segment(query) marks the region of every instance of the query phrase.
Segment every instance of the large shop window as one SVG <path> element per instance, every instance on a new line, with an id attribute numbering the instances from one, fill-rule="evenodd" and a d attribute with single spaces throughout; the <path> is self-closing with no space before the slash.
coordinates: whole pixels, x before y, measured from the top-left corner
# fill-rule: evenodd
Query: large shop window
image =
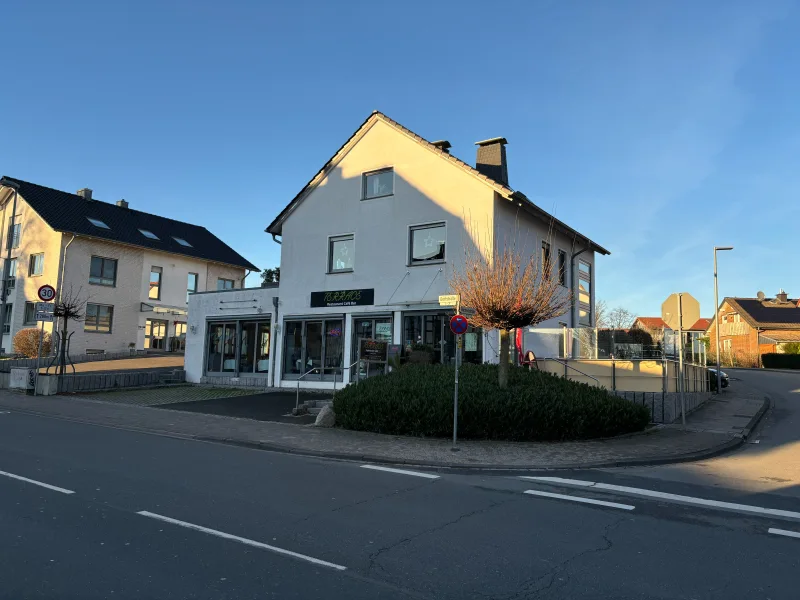
<path id="1" fill-rule="evenodd" d="M 370 339 L 392 343 L 392 320 L 390 316 L 377 318 L 369 316 L 359 317 L 353 316 L 352 350 L 350 363 L 354 363 L 359 360 L 360 339 Z M 361 361 L 357 366 L 358 372 L 354 368 L 350 374 L 350 381 L 384 373 L 387 371 L 387 363 Z"/>
<path id="2" fill-rule="evenodd" d="M 268 320 L 243 320 L 227 322 L 210 322 L 207 331 L 207 350 L 206 373 L 211 375 L 224 373 L 236 376 L 265 375 L 269 372 L 271 324 Z"/>
<path id="3" fill-rule="evenodd" d="M 410 357 L 413 352 L 413 361 L 431 362 L 445 364 L 454 364 L 456 348 L 455 336 L 450 329 L 449 322 L 452 313 L 429 313 L 413 314 L 405 313 L 403 321 L 403 344 L 406 355 Z M 483 363 L 483 329 L 470 326 L 463 337 L 463 348 L 461 358 L 462 362 L 479 364 Z"/>
<path id="4" fill-rule="evenodd" d="M 334 319 L 286 321 L 284 329 L 283 379 L 297 379 L 305 374 L 304 380 L 341 380 L 343 368 L 343 319 Z"/>

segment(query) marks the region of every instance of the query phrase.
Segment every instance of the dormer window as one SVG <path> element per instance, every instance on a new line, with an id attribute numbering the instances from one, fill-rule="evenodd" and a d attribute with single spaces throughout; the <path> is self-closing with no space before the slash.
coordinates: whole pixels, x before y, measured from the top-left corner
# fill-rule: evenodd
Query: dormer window
<path id="1" fill-rule="evenodd" d="M 139 229 L 140 233 L 149 239 L 158 240 L 160 239 L 157 235 L 150 231 L 149 230 Z"/>
<path id="2" fill-rule="evenodd" d="M 106 223 L 101 220 L 89 217 L 87 217 L 88 221 L 95 226 L 101 228 L 106 229 L 110 229 L 110 228 Z"/>

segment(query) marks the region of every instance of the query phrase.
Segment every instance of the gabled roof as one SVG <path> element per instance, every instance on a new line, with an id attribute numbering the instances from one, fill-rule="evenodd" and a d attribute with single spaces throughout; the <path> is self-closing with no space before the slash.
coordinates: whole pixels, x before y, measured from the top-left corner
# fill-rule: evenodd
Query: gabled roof
<path id="1" fill-rule="evenodd" d="M 701 318 L 696 321 L 693 326 L 689 327 L 686 331 L 706 331 L 710 325 L 713 319 L 709 318 Z"/>
<path id="2" fill-rule="evenodd" d="M 281 235 L 283 222 L 294 209 L 305 197 L 336 165 L 360 138 L 363 133 L 377 121 L 383 122 L 408 136 L 424 147 L 438 155 L 444 160 L 476 177 L 509 201 L 516 202 L 528 212 L 564 234 L 575 239 L 577 243 L 587 246 L 593 251 L 608 255 L 609 251 L 567 225 L 536 205 L 523 194 L 487 176 L 468 164 L 425 139 L 378 111 L 373 112 L 278 215 L 265 230 L 275 235 Z"/>
<path id="3" fill-rule="evenodd" d="M 257 271 L 259 269 L 210 232 L 206 228 L 97 200 L 87 200 L 81 196 L 16 179 L 8 178 L 19 185 L 18 195 L 54 230 L 94 238 L 211 261 Z M 107 229 L 91 224 L 89 217 L 101 221 L 107 225 Z M 142 234 L 140 230 L 152 231 L 159 239 L 152 239 Z M 181 245 L 174 237 L 186 240 L 191 246 Z"/>
<path id="4" fill-rule="evenodd" d="M 638 322 L 644 327 L 650 329 L 661 329 L 667 327 L 666 324 L 661 317 L 637 317 L 634 322 L 634 326 Z"/>
<path id="5" fill-rule="evenodd" d="M 797 299 L 790 299 L 785 303 L 778 303 L 771 299 L 761 300 L 757 298 L 736 298 L 726 297 L 723 302 L 727 302 L 752 327 L 770 329 L 800 329 L 800 310 Z"/>

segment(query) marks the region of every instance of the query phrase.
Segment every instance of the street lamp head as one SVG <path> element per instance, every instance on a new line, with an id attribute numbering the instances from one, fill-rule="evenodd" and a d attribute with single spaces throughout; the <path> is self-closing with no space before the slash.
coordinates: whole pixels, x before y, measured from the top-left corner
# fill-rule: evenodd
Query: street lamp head
<path id="1" fill-rule="evenodd" d="M 17 190 L 19 189 L 19 184 L 3 176 L 0 180 L 0 186 L 4 186 L 12 189 Z"/>
<path id="2" fill-rule="evenodd" d="M 724 247 L 714 247 L 714 250 L 717 251 L 726 251 L 735 249 L 731 246 L 728 246 Z"/>

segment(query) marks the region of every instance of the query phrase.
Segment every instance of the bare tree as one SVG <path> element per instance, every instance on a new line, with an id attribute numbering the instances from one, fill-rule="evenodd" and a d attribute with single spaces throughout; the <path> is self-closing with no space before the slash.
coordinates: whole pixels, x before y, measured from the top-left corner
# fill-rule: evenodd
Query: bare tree
<path id="1" fill-rule="evenodd" d="M 599 328 L 607 328 L 608 326 L 607 315 L 608 317 L 608 306 L 606 300 L 597 300 L 595 304 L 595 326 Z"/>
<path id="2" fill-rule="evenodd" d="M 571 295 L 563 289 L 554 273 L 553 261 L 546 255 L 525 253 L 518 247 L 516 238 L 511 244 L 498 245 L 490 232 L 485 243 L 481 243 L 480 236 L 472 235 L 475 245 L 465 248 L 465 259 L 462 267 L 454 271 L 450 279 L 451 290 L 461 296 L 461 304 L 476 311 L 469 319 L 471 325 L 488 329 L 499 329 L 500 335 L 499 368 L 498 384 L 502 388 L 507 387 L 510 356 L 510 329 L 533 326 L 564 314 L 569 310 Z"/>
<path id="3" fill-rule="evenodd" d="M 610 310 L 609 310 L 605 319 L 608 328 L 615 330 L 622 329 L 628 329 L 634 321 L 635 319 L 634 315 L 629 311 L 622 307 L 618 306 Z"/>
<path id="4" fill-rule="evenodd" d="M 60 330 L 57 334 L 60 338 L 58 348 L 59 352 L 57 373 L 60 375 L 66 373 L 66 367 L 68 338 L 68 321 L 74 321 L 78 322 L 83 320 L 84 316 L 83 308 L 87 302 L 81 298 L 82 287 L 76 293 L 71 285 L 68 290 L 61 292 L 59 298 L 54 307 L 54 317 L 60 320 L 61 324 Z"/>

